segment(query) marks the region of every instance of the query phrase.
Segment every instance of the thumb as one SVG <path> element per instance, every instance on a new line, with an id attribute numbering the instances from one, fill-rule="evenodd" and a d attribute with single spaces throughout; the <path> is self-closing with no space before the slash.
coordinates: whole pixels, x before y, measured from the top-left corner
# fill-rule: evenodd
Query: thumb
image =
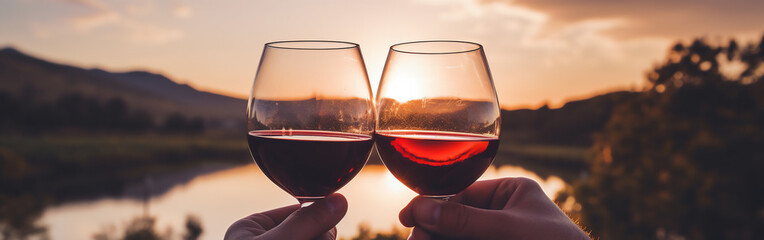
<path id="1" fill-rule="evenodd" d="M 498 211 L 475 208 L 457 203 L 421 197 L 416 197 L 407 207 L 411 212 L 416 227 L 420 227 L 435 235 L 447 236 L 457 238 L 480 239 L 496 239 L 504 235 L 503 230 L 511 226 L 508 222 L 508 218 Z"/>
<path id="2" fill-rule="evenodd" d="M 316 202 L 309 206 L 303 207 L 294 212 L 281 223 L 273 229 L 265 234 L 264 239 L 283 239 L 308 240 L 323 235 L 334 228 L 334 227 L 344 216 L 348 207 L 347 201 L 343 195 L 336 193 Z"/>
<path id="3" fill-rule="evenodd" d="M 313 240 L 335 240 L 336 238 L 337 232 L 337 228 L 335 227 L 333 228 L 327 232 L 319 236 L 314 238 Z"/>

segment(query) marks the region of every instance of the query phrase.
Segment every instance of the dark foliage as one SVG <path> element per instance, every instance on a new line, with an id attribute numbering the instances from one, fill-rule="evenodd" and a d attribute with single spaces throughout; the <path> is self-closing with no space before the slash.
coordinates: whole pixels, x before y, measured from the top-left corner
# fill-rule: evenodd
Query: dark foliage
<path id="1" fill-rule="evenodd" d="M 185 227 L 186 227 L 186 231 L 183 235 L 183 239 L 186 240 L 194 240 L 199 239 L 203 231 L 203 227 L 202 226 L 201 221 L 198 216 L 193 215 L 189 215 L 186 220 Z"/>
<path id="2" fill-rule="evenodd" d="M 74 93 L 63 95 L 52 102 L 45 102 L 35 98 L 36 90 L 32 87 L 27 89 L 27 93 L 17 97 L 7 92 L 0 91 L 0 118 L 0 132 L 13 133 L 33 133 L 54 132 L 62 130 L 74 130 L 87 132 L 110 131 L 135 132 L 145 132 L 155 130 L 171 132 L 200 133 L 204 130 L 204 120 L 198 117 L 190 118 L 178 113 L 171 114 L 165 118 L 162 124 L 156 124 L 148 112 L 140 109 L 132 110 L 122 98 L 111 98 L 104 102 L 94 97 L 90 97 L 79 93 Z"/>
<path id="3" fill-rule="evenodd" d="M 627 101 L 639 95 L 633 92 L 614 92 L 582 100 L 569 102 L 559 109 L 551 109 L 547 106 L 534 110 L 524 110 L 502 111 L 502 140 L 520 144 L 530 144 L 528 143 L 569 146 L 591 146 L 593 133 L 601 130 L 610 117 L 613 106 L 619 102 Z"/>
<path id="4" fill-rule="evenodd" d="M 162 238 L 155 228 L 155 224 L 156 220 L 154 217 L 139 217 L 134 219 L 130 222 L 125 230 L 123 240 L 161 240 Z"/>
<path id="5" fill-rule="evenodd" d="M 674 238 L 697 239 L 764 239 L 764 174 L 759 173 L 764 167 L 764 85 L 762 77 L 764 54 L 764 41 L 741 47 L 734 41 L 722 46 L 710 45 L 700 38 L 688 45 L 678 43 L 669 51 L 668 60 L 647 75 L 651 87 L 635 99 L 618 104 L 601 135 L 596 139 L 590 164 L 590 176 L 576 183 L 570 192 L 582 206 L 582 219 L 595 235 L 605 239 L 670 239 Z M 738 74 L 724 71 L 727 61 L 738 61 L 746 67 Z"/>
<path id="6" fill-rule="evenodd" d="M 371 228 L 363 223 L 358 226 L 358 234 L 349 239 L 352 240 L 400 240 L 407 239 L 409 232 L 405 229 L 397 228 L 397 227 L 388 232 L 372 232 Z"/>
<path id="7" fill-rule="evenodd" d="M 141 131 L 162 130 L 166 121 L 171 113 L 182 113 L 184 119 L 188 124 L 178 127 L 170 127 L 172 132 L 184 131 L 197 132 L 208 129 L 231 131 L 240 130 L 245 122 L 241 116 L 246 104 L 245 100 L 228 97 L 197 90 L 185 84 L 179 84 L 164 76 L 140 71 L 117 73 L 96 69 L 87 69 L 51 62 L 27 55 L 12 48 L 0 49 L 0 111 L 0 133 L 16 133 L 27 134 L 31 131 L 38 132 L 62 129 L 80 131 L 87 125 L 86 131 Z M 204 119 L 204 129 L 197 128 L 200 119 Z"/>
<path id="8" fill-rule="evenodd" d="M 37 220 L 42 214 L 46 200 L 42 197 L 33 193 L 28 192 L 23 185 L 16 183 L 25 178 L 33 170 L 23 157 L 4 147 L 0 147 L 0 184 L 0 216 L 0 239 L 25 239 L 30 236 L 42 235 L 46 235 L 46 228 L 38 224 Z"/>
<path id="9" fill-rule="evenodd" d="M 172 229 L 168 228 L 166 232 L 161 233 L 157 230 L 156 223 L 156 217 L 150 216 L 137 216 L 129 221 L 122 234 L 119 234 L 116 227 L 112 226 L 107 226 L 102 230 L 93 234 L 93 240 L 163 240 L 178 239 L 172 235 Z M 200 220 L 196 216 L 188 215 L 185 224 L 185 231 L 181 234 L 181 239 L 188 240 L 195 240 L 199 238 L 203 230 Z"/>
<path id="10" fill-rule="evenodd" d="M 192 118 L 190 119 L 179 113 L 173 113 L 166 118 L 161 126 L 161 130 L 169 132 L 180 132 L 197 133 L 201 133 L 204 129 L 204 121 L 201 117 Z"/>

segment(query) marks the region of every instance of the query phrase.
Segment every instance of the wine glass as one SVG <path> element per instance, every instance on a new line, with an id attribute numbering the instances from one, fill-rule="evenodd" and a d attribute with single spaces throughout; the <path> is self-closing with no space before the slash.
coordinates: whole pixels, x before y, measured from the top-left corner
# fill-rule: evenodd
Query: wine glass
<path id="1" fill-rule="evenodd" d="M 274 183 L 297 199 L 304 207 L 333 193 L 350 181 L 365 165 L 373 145 L 372 139 L 375 123 L 374 104 L 366 70 L 358 44 L 348 42 L 303 40 L 271 42 L 265 45 L 248 103 L 247 112 L 248 141 L 251 155 L 264 174 Z"/>
<path id="2" fill-rule="evenodd" d="M 496 92 L 482 46 L 476 43 L 460 41 L 419 41 L 396 44 L 390 48 L 376 97 L 377 109 L 377 125 L 375 135 L 376 146 L 380 156 L 388 170 L 405 185 L 422 196 L 446 200 L 466 188 L 479 178 L 491 164 L 499 146 L 500 111 Z"/>

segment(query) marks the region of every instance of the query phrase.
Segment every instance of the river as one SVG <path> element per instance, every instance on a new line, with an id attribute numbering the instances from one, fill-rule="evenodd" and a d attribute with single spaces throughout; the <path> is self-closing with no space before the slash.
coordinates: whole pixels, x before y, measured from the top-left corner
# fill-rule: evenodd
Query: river
<path id="1" fill-rule="evenodd" d="M 120 233 L 127 223 L 134 217 L 142 215 L 146 211 L 157 218 L 156 226 L 161 233 L 170 227 L 176 236 L 184 230 L 185 219 L 188 214 L 194 214 L 200 218 L 204 231 L 200 239 L 222 239 L 227 227 L 235 221 L 249 214 L 296 203 L 296 200 L 272 183 L 254 164 L 197 175 L 187 183 L 174 186 L 162 195 L 151 198 L 146 205 L 143 201 L 132 199 L 106 198 L 84 202 L 75 202 L 46 208 L 39 222 L 48 226 L 48 233 L 51 239 L 91 239 L 94 233 L 108 229 L 116 229 Z M 350 206 L 346 216 L 338 225 L 339 236 L 347 238 L 357 234 L 359 224 L 364 223 L 374 230 L 387 231 L 396 226 L 401 227 L 398 221 L 398 212 L 416 194 L 398 182 L 382 165 L 367 165 L 351 182 L 339 191 L 347 197 Z M 543 180 L 535 174 L 520 167 L 506 166 L 488 169 L 481 179 L 490 179 L 504 177 L 526 177 L 536 180 L 550 198 L 566 184 L 560 178 L 553 176 Z"/>

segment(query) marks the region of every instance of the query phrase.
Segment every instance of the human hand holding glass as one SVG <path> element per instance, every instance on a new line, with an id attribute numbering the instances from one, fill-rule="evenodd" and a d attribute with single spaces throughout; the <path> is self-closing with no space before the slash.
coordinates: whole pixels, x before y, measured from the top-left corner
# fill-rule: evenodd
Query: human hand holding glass
<path id="1" fill-rule="evenodd" d="M 447 201 L 433 199 L 422 197 L 416 197 L 400 212 L 399 217 L 402 225 L 413 228 L 410 239 L 423 240 L 433 239 L 447 235 L 449 239 L 590 239 L 587 235 L 545 195 L 538 183 L 530 179 L 524 178 L 503 178 L 477 182 Z"/>
<path id="2" fill-rule="evenodd" d="M 224 237 L 225 240 L 260 240 L 283 239 L 306 240 L 310 239 L 327 240 L 335 240 L 337 235 L 337 230 L 335 226 L 344 216 L 348 208 L 347 200 L 341 194 L 335 193 L 317 201 L 309 206 L 301 207 L 297 204 L 270 210 L 250 215 L 237 221 L 230 226 Z"/>

